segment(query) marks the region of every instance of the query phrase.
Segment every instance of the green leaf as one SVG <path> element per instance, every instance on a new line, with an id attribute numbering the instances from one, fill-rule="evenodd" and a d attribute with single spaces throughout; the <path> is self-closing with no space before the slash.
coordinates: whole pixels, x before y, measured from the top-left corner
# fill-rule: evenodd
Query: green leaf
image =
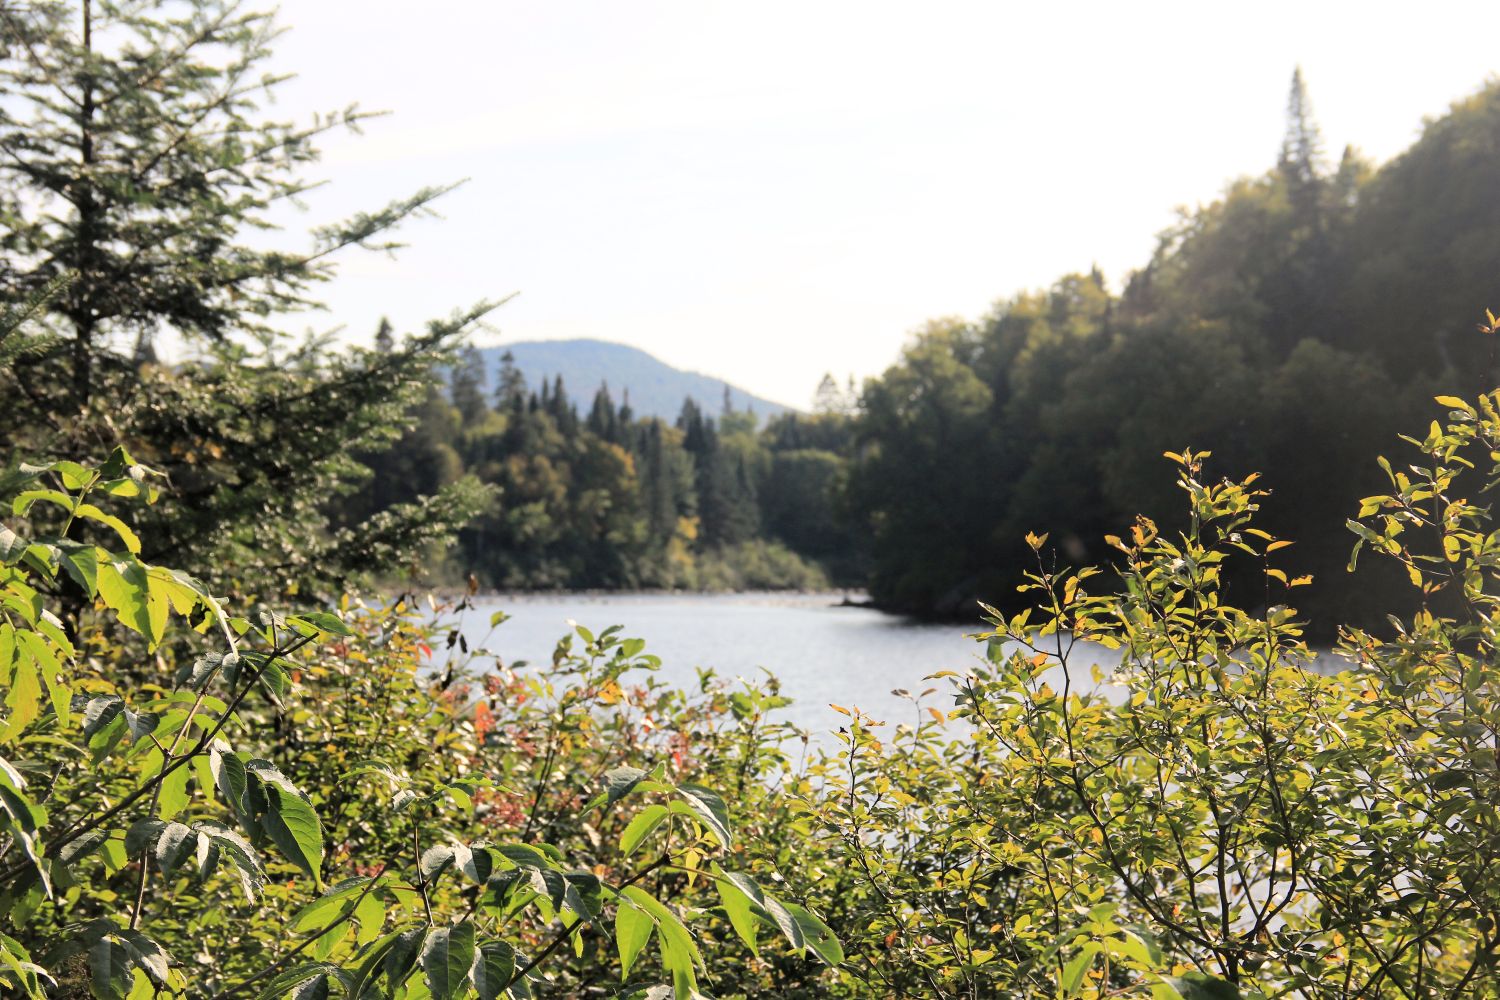
<path id="1" fill-rule="evenodd" d="M 24 516 L 28 514 L 33 504 L 39 500 L 55 504 L 72 513 L 75 507 L 75 502 L 72 497 L 59 491 L 50 489 L 37 489 L 20 492 L 14 499 L 12 503 L 12 512 L 18 516 Z"/>
<path id="2" fill-rule="evenodd" d="M 603 805 L 609 806 L 630 793 L 647 775 L 646 771 L 630 766 L 621 766 L 605 773 L 606 786 Z M 598 804 L 598 799 L 588 807 Z"/>
<path id="3" fill-rule="evenodd" d="M 837 938 L 829 927 L 823 921 L 810 911 L 798 904 L 792 903 L 782 903 L 784 907 L 792 916 L 802 933 L 807 946 L 826 964 L 832 967 L 838 967 L 844 960 L 844 952 Z"/>
<path id="4" fill-rule="evenodd" d="M 115 612 L 121 624 L 149 638 L 150 622 L 147 610 L 148 590 L 149 584 L 144 566 L 135 560 L 119 560 L 99 563 L 97 569 L 97 592 L 108 607 Z"/>
<path id="5" fill-rule="evenodd" d="M 169 874 L 189 855 L 197 851 L 198 834 L 186 825 L 174 822 L 166 825 L 156 843 L 155 857 L 160 870 L 165 874 Z"/>
<path id="6" fill-rule="evenodd" d="M 4 701 L 10 713 L 4 731 L 0 733 L 0 743 L 8 743 L 40 715 L 42 686 L 34 656 L 21 650 L 18 643 L 11 681 L 11 688 Z M 32 634 L 22 630 L 17 633 L 19 638 Z"/>
<path id="7" fill-rule="evenodd" d="M 789 909 L 779 900 L 768 895 L 764 899 L 764 910 L 766 915 L 781 931 L 794 950 L 800 953 L 806 949 L 807 943 L 803 929 Z"/>
<path id="8" fill-rule="evenodd" d="M 1460 787 L 1473 785 L 1474 781 L 1473 775 L 1467 771 L 1459 769 L 1454 769 L 1442 772 L 1432 779 L 1432 788 L 1436 791 L 1445 791 Z"/>
<path id="9" fill-rule="evenodd" d="M 465 994 L 472 979 L 472 971 L 476 958 L 473 922 L 466 921 L 455 926 L 439 928 L 429 932 L 422 949 L 420 962 L 433 1000 L 455 1000 Z"/>
<path id="10" fill-rule="evenodd" d="M 323 856 L 323 835 L 318 817 L 312 806 L 296 794 L 276 784 L 264 785 L 270 808 L 261 821 L 267 834 L 281 851 L 284 856 L 321 886 L 320 868 Z"/>
<path id="11" fill-rule="evenodd" d="M 359 927 L 356 936 L 356 943 L 362 946 L 376 939 L 382 928 L 386 915 L 386 908 L 373 890 L 358 900 L 353 912 L 353 917 Z"/>
<path id="12" fill-rule="evenodd" d="M 702 964 L 702 958 L 690 933 L 675 913 L 637 886 L 629 886 L 621 891 L 621 896 L 643 909 L 654 921 L 657 929 L 663 965 L 673 976 L 674 986 L 679 996 L 686 997 L 696 988 L 696 968 Z"/>
<path id="13" fill-rule="evenodd" d="M 397 931 L 386 935 L 364 950 L 358 956 L 360 963 L 351 983 L 348 996 L 356 998 L 364 996 L 366 985 L 379 976 L 382 965 L 396 943 L 406 932 Z"/>
<path id="14" fill-rule="evenodd" d="M 620 850 L 627 856 L 633 854 L 640 845 L 662 822 L 669 814 L 669 807 L 659 804 L 652 804 L 641 810 L 630 822 L 622 834 L 620 842 Z"/>
<path id="15" fill-rule="evenodd" d="M 51 890 L 42 856 L 42 846 L 37 836 L 38 831 L 45 825 L 47 817 L 46 811 L 8 783 L 0 783 L 0 817 L 6 820 L 0 827 L 19 844 L 34 866 L 45 893 L 50 896 Z"/>
<path id="16" fill-rule="evenodd" d="M 122 944 L 111 936 L 102 936 L 89 947 L 88 960 L 94 996 L 103 1000 L 125 1000 L 131 989 L 133 977 L 133 964 L 130 956 Z"/>
<path id="17" fill-rule="evenodd" d="M 1242 1000 L 1242 994 L 1234 985 L 1222 979 L 1199 972 L 1187 972 L 1180 976 L 1166 978 L 1165 982 L 1173 988 L 1185 1000 Z"/>
<path id="18" fill-rule="evenodd" d="M 180 766 L 165 777 L 160 784 L 159 805 L 159 817 L 163 820 L 171 820 L 182 812 L 190 804 L 191 798 L 187 790 L 191 772 L 190 767 Z"/>
<path id="19" fill-rule="evenodd" d="M 628 978 L 631 969 L 640 953 L 647 944 L 656 925 L 649 914 L 633 904 L 622 901 L 617 909 L 615 919 L 615 936 L 622 966 L 622 981 Z"/>
<path id="20" fill-rule="evenodd" d="M 93 520 L 110 528 L 119 536 L 131 554 L 138 555 L 141 550 L 140 540 L 133 530 L 117 517 L 105 512 L 93 504 L 83 503 L 76 506 L 75 515 Z"/>
<path id="21" fill-rule="evenodd" d="M 228 746 L 217 739 L 210 749 L 210 763 L 217 788 L 224 800 L 236 814 L 242 816 L 248 811 L 245 801 L 248 779 L 244 763 Z"/>
<path id="22" fill-rule="evenodd" d="M 727 849 L 730 845 L 730 835 L 728 811 L 722 797 L 712 790 L 702 786 L 693 784 L 680 785 L 678 791 L 687 805 L 704 823 L 712 833 L 721 846 Z"/>
<path id="23" fill-rule="evenodd" d="M 328 981 L 330 977 L 344 979 L 342 972 L 335 966 L 320 961 L 302 964 L 281 972 L 268 983 L 259 995 L 259 1000 L 275 1000 L 290 994 L 294 1000 L 326 1000 L 328 993 Z"/>
<path id="24" fill-rule="evenodd" d="M 290 1000 L 328 1000 L 330 994 L 329 989 L 330 971 L 324 970 L 298 985 L 291 993 Z"/>
<path id="25" fill-rule="evenodd" d="M 425 850 L 419 860 L 419 872 L 424 881 L 431 882 L 444 871 L 455 862 L 455 852 L 452 847 L 444 845 L 435 845 Z"/>
<path id="26" fill-rule="evenodd" d="M 758 955 L 757 939 L 759 924 L 754 912 L 754 906 L 761 899 L 758 888 L 744 875 L 732 876 L 724 871 L 716 864 L 714 870 L 718 877 L 714 879 L 716 889 L 732 927 L 754 954 Z M 754 899 L 741 887 L 739 879 L 750 883 L 750 888 L 757 890 Z"/>
<path id="27" fill-rule="evenodd" d="M 97 582 L 100 550 L 91 545 L 65 540 L 61 540 L 57 544 L 62 555 L 61 564 L 63 568 L 91 600 L 96 597 L 98 590 Z M 3 550 L 3 533 L 0 533 L 0 550 Z"/>
<path id="28" fill-rule="evenodd" d="M 303 621 L 324 633 L 340 636 L 352 636 L 355 632 L 336 615 L 328 612 L 305 612 L 289 618 L 289 622 Z"/>
<path id="29" fill-rule="evenodd" d="M 479 960 L 474 967 L 474 982 L 480 1000 L 498 1000 L 514 975 L 516 966 L 514 949 L 505 941 L 492 941 L 481 946 Z"/>
<path id="30" fill-rule="evenodd" d="M 170 969 L 170 961 L 166 952 L 155 942 L 136 930 L 124 929 L 119 932 L 128 953 L 136 966 L 144 971 L 153 984 L 159 987 L 166 986 Z"/>
<path id="31" fill-rule="evenodd" d="M 395 937 L 390 949 L 382 963 L 382 967 L 392 991 L 403 983 L 416 965 L 427 929 L 419 927 L 403 932 Z"/>
<path id="32" fill-rule="evenodd" d="M 18 561 L 24 554 L 29 544 L 8 527 L 0 524 L 0 565 L 11 565 Z"/>
<path id="33" fill-rule="evenodd" d="M 1096 942 L 1089 942 L 1062 968 L 1059 984 L 1064 997 L 1077 996 L 1080 992 L 1084 979 L 1096 956 L 1103 948 Z"/>

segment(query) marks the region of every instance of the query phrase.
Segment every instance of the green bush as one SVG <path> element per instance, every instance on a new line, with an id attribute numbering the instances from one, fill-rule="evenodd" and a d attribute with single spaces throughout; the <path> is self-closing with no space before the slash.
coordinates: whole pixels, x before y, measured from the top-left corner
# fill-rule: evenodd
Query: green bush
<path id="1" fill-rule="evenodd" d="M 723 692 L 706 676 L 696 699 L 632 677 L 657 665 L 640 640 L 580 629 L 560 645 L 545 675 L 518 675 L 469 649 L 457 631 L 438 633 L 403 603 L 375 609 L 348 602 L 335 612 L 230 614 L 191 577 L 139 560 L 140 542 L 110 502 L 154 498 L 153 475 L 120 450 L 98 469 L 67 462 L 22 467 L 0 486 L 17 526 L 0 529 L 0 677 L 6 690 L 0 761 L 0 900 L 8 930 L 0 939 L 0 979 L 11 993 L 124 996 L 354 995 L 522 997 L 541 984 L 564 995 L 623 983 L 627 994 L 693 996 L 721 950 L 760 946 L 763 926 L 832 965 L 843 957 L 827 925 L 789 894 L 768 891 L 737 842 L 730 801 L 703 781 L 757 798 L 784 757 L 726 720 L 755 716 L 759 691 Z M 87 602 L 76 620 L 65 622 L 47 608 L 53 595 L 77 589 Z M 445 643 L 441 665 L 423 665 Z"/>
<path id="2" fill-rule="evenodd" d="M 1488 509 L 1470 501 L 1500 481 L 1500 392 L 1470 402 L 1439 396 L 1450 415 L 1415 443 L 1423 457 L 1404 470 L 1382 460 L 1392 491 L 1365 499 L 1352 528 L 1357 546 L 1402 565 L 1425 607 L 1384 638 L 1348 629 L 1331 657 L 1309 650 L 1290 595 L 1310 581 L 1279 567 L 1290 543 L 1257 528 L 1258 479 L 1210 481 L 1203 473 L 1204 454 L 1171 455 L 1188 501 L 1188 529 L 1172 538 L 1142 517 L 1127 537 L 1107 540 L 1121 555 L 1114 579 L 1057 565 L 1040 536 L 1027 538 L 1037 560 L 1022 589 L 1035 599 L 1032 609 L 1009 618 L 992 611 L 988 662 L 963 677 L 944 671 L 958 707 L 883 738 L 878 723 L 852 712 L 838 755 L 815 764 L 823 848 L 843 857 L 856 883 L 827 914 L 849 944 L 849 963 L 880 996 L 1447 997 L 1495 995 L 1500 903 L 1500 712 L 1495 583 L 1500 546 Z M 1259 567 L 1254 612 L 1234 605 L 1224 583 L 1234 559 Z"/>

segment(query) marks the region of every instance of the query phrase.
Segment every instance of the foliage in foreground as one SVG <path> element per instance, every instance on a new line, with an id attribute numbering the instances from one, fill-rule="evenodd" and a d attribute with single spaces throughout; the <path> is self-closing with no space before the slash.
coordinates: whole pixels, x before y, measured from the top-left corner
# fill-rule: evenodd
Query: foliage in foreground
<path id="1" fill-rule="evenodd" d="M 821 752 L 772 719 L 785 700 L 772 687 L 727 686 L 706 672 L 693 694 L 654 683 L 642 642 L 579 627 L 541 668 L 511 663 L 417 617 L 407 603 L 299 615 L 229 614 L 190 577 L 140 561 L 134 534 L 110 505 L 150 498 L 152 475 L 121 452 L 95 470 L 67 462 L 23 469 L 6 483 L 14 527 L 0 532 L 5 850 L 0 875 L 7 922 L 0 975 L 13 993 L 79 995 L 515 997 L 612 995 L 1255 998 L 1494 997 L 1500 888 L 1494 578 L 1500 544 L 1487 510 L 1464 499 L 1500 480 L 1500 392 L 1470 402 L 1443 397 L 1450 416 L 1414 442 L 1423 454 L 1351 521 L 1361 555 L 1392 559 L 1429 606 L 1385 638 L 1349 630 L 1332 663 L 1318 663 L 1286 598 L 1305 583 L 1278 565 L 1293 548 L 1255 527 L 1258 480 L 1208 481 L 1201 452 L 1173 455 L 1190 510 L 1189 529 L 1171 538 L 1144 517 L 1120 539 L 1119 587 L 1097 588 L 1100 570 L 1057 567 L 1034 535 L 1033 611 L 994 619 L 979 666 L 945 676 L 957 706 L 946 713 L 913 696 L 913 721 L 887 728 L 853 709 L 835 747 Z M 1225 566 L 1234 558 L 1259 566 L 1261 611 L 1229 602 Z M 93 600 L 75 623 L 47 611 L 52 594 L 72 587 Z"/>
<path id="2" fill-rule="evenodd" d="M 710 941 L 735 936 L 755 950 L 763 925 L 833 965 L 843 956 L 821 919 L 739 867 L 727 801 L 695 777 L 723 777 L 721 756 L 702 764 L 684 756 L 725 743 L 707 723 L 724 712 L 648 686 L 636 695 L 642 711 L 595 712 L 624 702 L 622 675 L 654 664 L 639 641 L 578 630 L 579 649 L 563 643 L 546 678 L 490 672 L 476 701 L 458 643 L 440 676 L 418 674 L 427 635 L 403 608 L 234 616 L 189 576 L 141 561 L 135 532 L 109 508 L 112 501 L 154 498 L 153 474 L 120 450 L 98 469 L 67 462 L 21 467 L 4 485 L 18 527 L 0 529 L 0 665 L 6 687 L 0 786 L 5 844 L 0 881 L 8 929 L 0 948 L 7 988 L 35 996 L 91 991 L 96 997 L 269 995 L 526 996 L 541 979 L 622 982 L 631 995 L 669 982 L 662 995 L 696 996 Z M 49 607 L 53 593 L 81 589 L 93 608 L 66 625 Z M 742 788 L 775 758 L 752 741 L 736 771 Z M 667 734 L 652 724 L 646 710 L 671 719 Z M 720 919 L 688 928 L 712 906 Z M 656 759 L 650 770 L 621 763 Z"/>
<path id="3" fill-rule="evenodd" d="M 1008 617 L 993 611 L 988 662 L 963 674 L 945 671 L 968 735 L 955 739 L 941 712 L 882 739 L 880 724 L 852 712 L 841 755 L 816 767 L 825 782 L 816 807 L 832 846 L 860 873 L 853 912 L 832 914 L 835 930 L 851 929 L 851 966 L 863 965 L 880 995 L 1295 997 L 1493 997 L 1500 988 L 1500 785 L 1500 713 L 1495 586 L 1500 544 L 1489 510 L 1470 501 L 1500 482 L 1500 392 L 1470 402 L 1440 396 L 1450 416 L 1415 440 L 1422 460 L 1402 470 L 1383 460 L 1390 493 L 1366 498 L 1352 528 L 1358 545 L 1401 566 L 1424 607 L 1385 638 L 1349 629 L 1331 658 L 1310 651 L 1287 593 L 1308 583 L 1278 566 L 1289 543 L 1253 526 L 1262 492 L 1255 480 L 1211 482 L 1203 476 L 1203 454 L 1172 455 L 1189 502 L 1189 528 L 1174 538 L 1143 517 L 1126 537 L 1108 539 L 1121 554 L 1117 587 L 1099 588 L 1099 570 L 1058 567 L 1045 553 L 1045 537 L 1030 536 L 1036 566 L 1022 589 L 1033 596 L 1033 609 Z M 1232 559 L 1260 567 L 1259 612 L 1235 607 L 1225 585 Z"/>

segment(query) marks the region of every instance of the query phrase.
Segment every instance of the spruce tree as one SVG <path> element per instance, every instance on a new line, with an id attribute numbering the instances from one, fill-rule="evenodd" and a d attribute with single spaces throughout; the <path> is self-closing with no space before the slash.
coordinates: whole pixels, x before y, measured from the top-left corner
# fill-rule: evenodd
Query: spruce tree
<path id="1" fill-rule="evenodd" d="M 280 313 L 316 305 L 314 290 L 332 276 L 334 256 L 344 248 L 392 249 L 391 230 L 447 190 L 431 187 L 345 222 L 316 228 L 305 246 L 271 250 L 246 235 L 270 228 L 268 215 L 315 184 L 303 172 L 317 157 L 316 140 L 335 127 L 356 127 L 365 116 L 354 107 L 298 125 L 268 117 L 261 108 L 280 79 L 263 71 L 278 30 L 271 15 L 236 0 L 187 0 L 168 4 L 73 1 L 0 6 L 0 34 L 9 43 L 0 74 L 0 307 L 10 308 L 52 288 L 37 322 L 53 339 L 50 351 L 20 359 L 0 373 L 8 402 L 0 427 L 9 456 L 100 457 L 119 442 L 170 476 L 154 537 L 182 564 L 235 566 L 218 584 L 308 593 L 313 585 L 336 586 L 359 569 L 389 570 L 444 534 L 483 500 L 471 482 L 340 530 L 327 519 L 330 506 L 367 471 L 350 456 L 390 444 L 465 330 L 491 307 L 484 303 L 382 352 L 333 350 L 325 340 L 294 344 L 278 331 Z M 197 354 L 189 363 L 150 365 L 155 337 L 168 330 Z"/>
<path id="2" fill-rule="evenodd" d="M 502 355 L 496 394 L 496 409 L 506 412 L 519 413 L 524 411 L 527 393 L 527 386 L 525 376 L 516 365 L 513 353 L 507 349 Z"/>
<path id="3" fill-rule="evenodd" d="M 1311 103 L 1299 66 L 1294 71 L 1287 102 L 1286 128 L 1278 161 L 1278 169 L 1285 180 L 1294 209 L 1307 221 L 1312 222 L 1319 210 L 1319 190 L 1322 171 L 1322 137 L 1312 113 Z"/>
<path id="4" fill-rule="evenodd" d="M 619 424 L 617 412 L 614 407 L 607 382 L 603 382 L 594 397 L 585 425 L 589 431 L 604 440 L 613 443 L 619 443 Z"/>
<path id="5" fill-rule="evenodd" d="M 487 376 L 483 355 L 471 345 L 467 345 L 459 352 L 458 361 L 452 373 L 450 391 L 453 404 L 458 410 L 465 428 L 479 424 L 489 412 L 484 390 L 487 382 Z"/>

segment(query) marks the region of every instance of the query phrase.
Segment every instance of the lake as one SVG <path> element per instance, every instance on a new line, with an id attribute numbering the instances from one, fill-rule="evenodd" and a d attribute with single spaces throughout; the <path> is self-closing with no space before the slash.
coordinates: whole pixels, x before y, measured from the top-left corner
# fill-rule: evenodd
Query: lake
<path id="1" fill-rule="evenodd" d="M 765 668 L 782 680 L 782 693 L 795 700 L 784 717 L 816 733 L 836 730 L 844 719 L 828 705 L 857 706 L 875 718 L 895 722 L 914 721 L 913 706 L 890 692 L 900 687 L 916 693 L 933 686 L 939 690 L 925 702 L 945 711 L 954 705 L 946 681 L 923 682 L 924 677 L 940 670 L 968 671 L 982 657 L 984 645 L 966 637 L 985 628 L 977 619 L 972 625 L 919 623 L 867 608 L 839 606 L 840 594 L 580 594 L 476 597 L 477 611 L 466 614 L 463 633 L 471 645 L 484 644 L 491 612 L 502 609 L 512 616 L 486 642 L 509 665 L 519 660 L 546 663 L 558 638 L 570 630 L 569 619 L 595 632 L 619 623 L 625 636 L 642 638 L 663 663 L 658 678 L 679 686 L 696 686 L 695 667 L 714 667 L 723 678 L 753 677 Z"/>

